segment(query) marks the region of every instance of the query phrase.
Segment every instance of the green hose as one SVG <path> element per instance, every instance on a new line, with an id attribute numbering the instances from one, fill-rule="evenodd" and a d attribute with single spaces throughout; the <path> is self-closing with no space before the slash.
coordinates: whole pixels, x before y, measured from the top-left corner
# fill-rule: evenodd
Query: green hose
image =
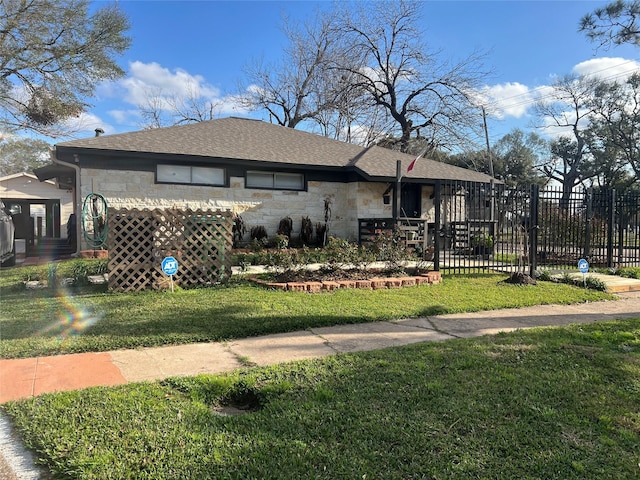
<path id="1" fill-rule="evenodd" d="M 85 199 L 83 203 L 82 214 L 82 223 L 83 237 L 91 249 L 99 249 L 106 246 L 108 229 L 107 226 L 107 215 L 108 207 L 106 199 L 101 194 L 91 193 Z"/>

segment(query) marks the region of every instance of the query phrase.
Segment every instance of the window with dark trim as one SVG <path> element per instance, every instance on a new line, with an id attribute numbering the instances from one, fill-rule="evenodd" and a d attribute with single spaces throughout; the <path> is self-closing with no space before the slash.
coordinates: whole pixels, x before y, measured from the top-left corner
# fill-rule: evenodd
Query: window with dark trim
<path id="1" fill-rule="evenodd" d="M 156 183 L 163 183 L 188 184 L 201 185 L 225 186 L 225 170 L 221 168 L 164 164 L 158 164 L 156 171 Z"/>
<path id="2" fill-rule="evenodd" d="M 274 189 L 291 190 L 304 190 L 305 186 L 303 174 L 295 173 L 276 172 L 254 171 L 246 171 L 246 188 L 253 188 Z"/>

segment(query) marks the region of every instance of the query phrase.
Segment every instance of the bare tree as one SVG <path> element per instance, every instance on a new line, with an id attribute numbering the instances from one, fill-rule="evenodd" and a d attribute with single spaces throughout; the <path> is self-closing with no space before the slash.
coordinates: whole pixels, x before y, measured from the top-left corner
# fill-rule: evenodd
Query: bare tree
<path id="1" fill-rule="evenodd" d="M 554 82 L 552 93 L 536 104 L 535 109 L 537 115 L 543 122 L 540 128 L 553 129 L 562 133 L 557 139 L 551 142 L 552 160 L 542 168 L 549 178 L 558 181 L 563 187 L 562 204 L 568 206 L 568 201 L 574 187 L 581 182 L 593 177 L 596 173 L 587 168 L 589 160 L 586 138 L 583 130 L 588 126 L 594 113 L 593 100 L 594 91 L 598 84 L 598 79 L 582 76 L 566 76 Z"/>
<path id="2" fill-rule="evenodd" d="M 409 151 L 410 138 L 414 135 L 425 139 L 434 149 L 464 143 L 468 137 L 468 129 L 480 129 L 478 109 L 471 100 L 472 93 L 487 73 L 482 67 L 482 55 L 476 53 L 460 61 L 452 62 L 440 59 L 440 53 L 428 49 L 421 40 L 422 33 L 417 27 L 420 20 L 419 3 L 400 0 L 391 2 L 375 2 L 358 4 L 358 9 L 345 11 L 341 14 L 342 30 L 359 62 L 341 66 L 341 70 L 347 73 L 355 88 L 366 93 L 370 107 L 381 109 L 391 121 L 392 128 L 387 133 L 398 139 L 397 146 L 401 151 Z"/>
<path id="3" fill-rule="evenodd" d="M 635 0 L 631 1 L 616 0 L 584 16 L 581 20 L 579 26 L 579 31 L 584 32 L 589 39 L 593 42 L 597 42 L 600 46 L 606 48 L 627 43 L 640 47 L 640 26 L 638 23 L 640 20 L 640 1 Z"/>
<path id="4" fill-rule="evenodd" d="M 167 94 L 161 89 L 150 90 L 146 93 L 144 102 L 138 105 L 140 115 L 142 119 L 141 127 L 147 129 L 178 125 L 188 123 L 193 123 L 211 120 L 217 117 L 222 102 L 212 100 L 200 94 L 196 86 L 188 83 L 185 94 Z"/>
<path id="5" fill-rule="evenodd" d="M 332 101 L 324 103 L 327 108 L 323 108 L 313 119 L 322 135 L 328 137 L 347 142 L 365 145 L 369 145 L 378 139 L 380 131 L 385 131 L 384 118 L 379 109 L 371 108 L 365 93 L 351 82 L 346 75 L 341 75 L 339 87 L 330 93 Z M 339 72 L 338 67 L 334 71 Z"/>
<path id="6" fill-rule="evenodd" d="M 283 60 L 276 64 L 268 65 L 258 62 L 245 67 L 250 86 L 241 86 L 241 91 L 245 92 L 241 99 L 241 105 L 252 110 L 264 109 L 268 112 L 272 121 L 286 127 L 295 128 L 305 121 L 317 122 L 321 115 L 328 110 L 334 110 L 342 89 L 346 86 L 334 69 L 338 57 L 342 63 L 347 53 L 343 49 L 339 34 L 335 27 L 336 13 L 318 12 L 313 21 L 301 26 L 285 21 L 283 30 L 289 42 L 288 47 L 284 50 Z"/>
<path id="7" fill-rule="evenodd" d="M 115 5 L 98 8 L 93 14 L 89 14 L 89 0 L 1 0 L 0 5 L 0 124 L 3 129 L 29 130 L 51 136 L 59 135 L 66 130 L 62 124 L 65 119 L 77 116 L 89 106 L 88 99 L 94 93 L 95 85 L 101 80 L 112 80 L 125 74 L 117 64 L 114 57 L 129 48 L 130 39 L 123 34 L 129 27 L 127 18 Z"/>

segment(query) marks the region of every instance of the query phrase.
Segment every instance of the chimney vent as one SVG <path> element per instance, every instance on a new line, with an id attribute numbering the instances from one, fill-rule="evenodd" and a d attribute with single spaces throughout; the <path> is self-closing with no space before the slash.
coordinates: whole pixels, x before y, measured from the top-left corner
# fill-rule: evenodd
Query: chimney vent
<path id="1" fill-rule="evenodd" d="M 95 131 L 95 136 L 98 137 L 104 134 L 104 130 L 101 128 L 96 128 Z"/>

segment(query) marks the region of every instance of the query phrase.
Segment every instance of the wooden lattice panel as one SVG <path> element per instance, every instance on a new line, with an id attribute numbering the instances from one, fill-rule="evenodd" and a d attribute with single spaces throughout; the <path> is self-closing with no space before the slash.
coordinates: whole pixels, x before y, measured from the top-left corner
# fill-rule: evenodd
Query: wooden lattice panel
<path id="1" fill-rule="evenodd" d="M 162 272 L 161 263 L 166 256 L 174 256 L 180 265 L 178 271 L 173 277 L 174 284 L 184 287 L 207 285 L 222 282 L 228 279 L 231 273 L 232 217 L 230 212 L 194 210 L 162 209 L 109 209 L 108 221 L 109 277 L 109 288 L 118 291 L 136 291 L 148 288 L 160 289 L 169 288 L 169 277 Z"/>

